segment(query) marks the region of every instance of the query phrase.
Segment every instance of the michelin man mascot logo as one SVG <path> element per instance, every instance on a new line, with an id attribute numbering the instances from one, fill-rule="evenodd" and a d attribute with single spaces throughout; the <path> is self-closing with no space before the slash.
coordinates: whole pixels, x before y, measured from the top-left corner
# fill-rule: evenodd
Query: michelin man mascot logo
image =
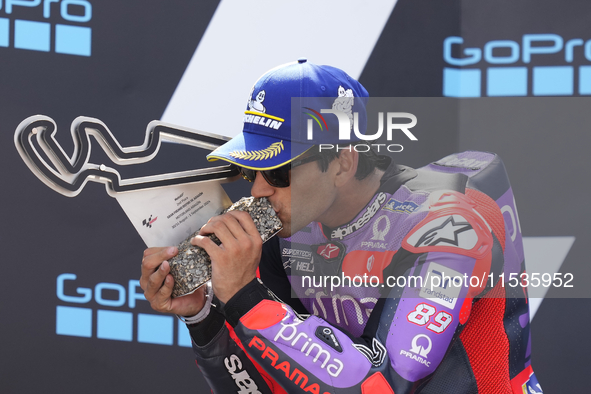
<path id="1" fill-rule="evenodd" d="M 249 99 L 249 103 L 248 103 L 250 111 L 254 111 L 264 113 L 266 112 L 266 109 L 263 104 L 262 104 L 265 99 L 265 94 L 267 93 L 263 90 L 262 90 L 257 93 L 255 100 L 251 99 L 252 95 L 252 91 Z"/>
<path id="2" fill-rule="evenodd" d="M 352 89 L 345 90 L 344 86 L 339 86 L 338 91 L 338 96 L 335 100 L 332 106 L 332 110 L 337 110 L 344 113 L 349 117 L 351 130 L 353 127 L 353 115 L 352 110 L 354 103 L 354 97 Z"/>

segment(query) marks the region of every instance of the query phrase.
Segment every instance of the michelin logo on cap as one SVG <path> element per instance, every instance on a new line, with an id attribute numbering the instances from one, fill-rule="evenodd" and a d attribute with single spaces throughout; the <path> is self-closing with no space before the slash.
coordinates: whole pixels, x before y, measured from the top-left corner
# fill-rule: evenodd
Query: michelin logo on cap
<path id="1" fill-rule="evenodd" d="M 249 123 L 256 124 L 277 130 L 280 128 L 284 121 L 284 119 L 266 114 L 266 109 L 263 104 L 266 94 L 265 90 L 259 91 L 254 99 L 252 99 L 252 95 L 253 89 L 249 98 L 248 105 L 249 110 L 245 111 L 244 119 L 244 123 Z"/>

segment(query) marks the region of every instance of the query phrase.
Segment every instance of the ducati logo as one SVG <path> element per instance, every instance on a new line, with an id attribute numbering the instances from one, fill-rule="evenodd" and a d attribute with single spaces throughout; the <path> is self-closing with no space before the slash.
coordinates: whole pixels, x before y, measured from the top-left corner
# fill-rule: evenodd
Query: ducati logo
<path id="1" fill-rule="evenodd" d="M 375 258 L 373 254 L 368 258 L 366 267 L 368 272 L 371 272 L 372 269 L 375 261 Z"/>

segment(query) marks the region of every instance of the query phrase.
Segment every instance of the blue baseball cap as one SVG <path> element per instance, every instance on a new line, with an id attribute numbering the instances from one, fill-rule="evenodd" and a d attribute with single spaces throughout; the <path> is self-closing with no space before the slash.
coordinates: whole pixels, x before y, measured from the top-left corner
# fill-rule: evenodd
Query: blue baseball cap
<path id="1" fill-rule="evenodd" d="M 206 156 L 209 161 L 224 160 L 242 167 L 258 170 L 269 170 L 283 166 L 301 155 L 315 145 L 322 144 L 338 144 L 357 140 L 356 133 L 350 132 L 350 140 L 339 139 L 339 119 L 344 119 L 332 113 L 323 112 L 322 109 L 339 111 L 347 115 L 352 131 L 355 112 L 358 133 L 364 134 L 366 126 L 366 107 L 368 94 L 365 88 L 357 81 L 341 70 L 330 66 L 313 64 L 301 57 L 297 62 L 282 65 L 268 71 L 255 83 L 251 91 L 244 116 L 244 131 Z"/>

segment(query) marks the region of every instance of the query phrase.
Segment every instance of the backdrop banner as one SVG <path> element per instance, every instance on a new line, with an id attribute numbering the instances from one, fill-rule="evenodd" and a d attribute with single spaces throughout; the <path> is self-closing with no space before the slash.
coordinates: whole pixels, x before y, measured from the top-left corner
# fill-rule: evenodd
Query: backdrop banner
<path id="1" fill-rule="evenodd" d="M 519 215 L 504 212 L 523 238 L 527 269 L 562 277 L 562 286 L 539 287 L 529 300 L 532 338 L 532 365 L 545 392 L 580 392 L 588 386 L 586 370 L 591 344 L 586 328 L 591 326 L 591 270 L 585 245 L 591 243 L 588 158 L 591 90 L 591 1 L 583 0 L 494 0 L 483 2 L 464 0 L 300 1 L 231 0 L 204 2 L 177 0 L 38 0 L 32 1 L 0 0 L 0 183 L 2 187 L 0 239 L 4 272 L 0 280 L 0 393 L 58 392 L 62 393 L 211 392 L 195 363 L 187 327 L 173 316 L 153 312 L 139 285 L 140 265 L 146 245 L 161 246 L 177 243 L 232 201 L 250 195 L 250 185 L 223 163 L 208 163 L 205 154 L 240 132 L 253 83 L 270 68 L 307 56 L 308 62 L 337 66 L 362 83 L 372 98 L 390 98 L 383 112 L 413 113 L 417 122 L 410 130 L 417 140 L 410 140 L 399 130 L 394 132 L 403 150 L 385 152 L 398 163 L 417 168 L 459 152 L 472 150 L 498 153 L 507 170 Z"/>

